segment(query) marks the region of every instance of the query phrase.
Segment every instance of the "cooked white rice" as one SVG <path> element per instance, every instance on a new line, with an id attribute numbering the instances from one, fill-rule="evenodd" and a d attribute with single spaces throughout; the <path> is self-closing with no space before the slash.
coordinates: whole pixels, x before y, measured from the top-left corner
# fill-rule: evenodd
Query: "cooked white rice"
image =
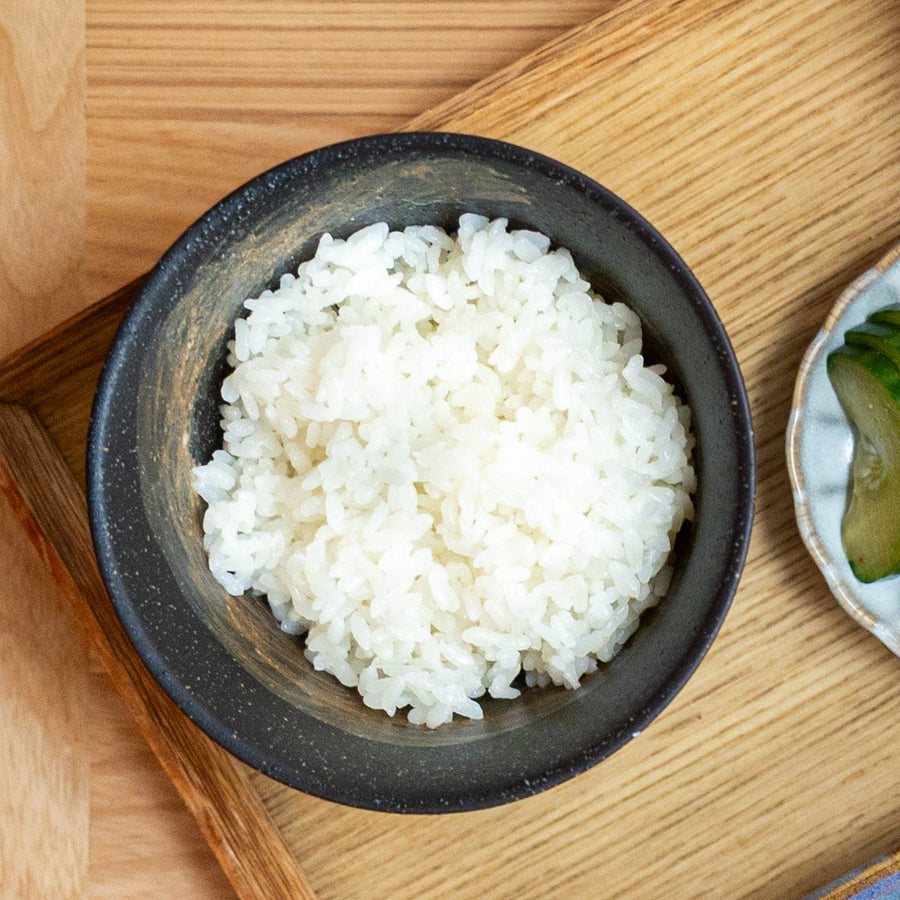
<path id="1" fill-rule="evenodd" d="M 693 515 L 690 417 L 657 367 L 643 364 L 639 319 L 627 306 L 596 298 L 565 249 L 551 250 L 548 238 L 469 214 L 461 217 L 455 238 L 431 225 L 390 232 L 386 223 L 368 226 L 342 241 L 323 235 L 316 254 L 276 288 L 244 303 L 249 315 L 237 321 L 229 361 L 234 368 L 222 384 L 224 447 L 195 472 L 195 488 L 208 504 L 203 525 L 211 570 L 229 593 L 261 592 L 286 632 L 306 633 L 305 652 L 313 665 L 359 691 L 366 705 L 434 727 L 459 716 L 481 718 L 478 697 L 515 698 L 514 681 L 524 671 L 526 684 L 577 687 L 582 677 L 613 657 L 668 586 L 671 543 L 682 522 Z"/>

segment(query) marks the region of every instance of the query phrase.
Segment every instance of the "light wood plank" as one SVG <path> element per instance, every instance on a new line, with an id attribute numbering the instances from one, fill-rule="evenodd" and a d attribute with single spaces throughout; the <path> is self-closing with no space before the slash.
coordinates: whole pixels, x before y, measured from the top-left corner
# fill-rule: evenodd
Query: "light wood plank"
<path id="1" fill-rule="evenodd" d="M 0 357 L 26 342 L 84 306 L 83 281 L 86 143 L 85 10 L 81 0 L 17 0 L 0 5 Z"/>
<path id="2" fill-rule="evenodd" d="M 87 692 L 85 648 L 68 606 L 45 563 L 45 547 L 31 530 L 7 471 L 0 473 L 3 495 L 0 501 L 0 564 L 5 575 L 0 598 L 0 896 L 82 898 L 87 892 L 90 756 L 86 726 Z M 82 286 L 85 210 L 85 11 L 81 0 L 14 1 L 0 6 L 0 357 L 84 306 Z"/>
<path id="3" fill-rule="evenodd" d="M 87 651 L 66 597 L 67 585 L 46 565 L 53 552 L 43 539 L 22 500 L 7 468 L 0 463 L 0 567 L 5 574 L 0 599 L 0 772 L 0 896 L 12 898 L 83 898 L 88 893 L 88 834 L 90 803 L 90 750 L 87 726 L 88 690 L 86 671 Z"/>

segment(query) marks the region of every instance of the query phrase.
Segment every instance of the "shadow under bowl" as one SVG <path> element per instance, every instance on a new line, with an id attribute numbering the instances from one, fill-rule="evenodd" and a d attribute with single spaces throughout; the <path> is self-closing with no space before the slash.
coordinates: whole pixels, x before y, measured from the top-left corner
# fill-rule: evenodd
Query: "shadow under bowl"
<path id="1" fill-rule="evenodd" d="M 453 134 L 417 133 L 375 136 L 324 148 L 280 165 L 235 191 L 196 222 L 160 260 L 118 332 L 98 384 L 88 442 L 88 493 L 91 525 L 101 572 L 124 627 L 155 679 L 205 732 L 245 762 L 287 785 L 343 804 L 399 812 L 445 812 L 487 807 L 531 795 L 583 771 L 625 744 L 669 703 L 704 656 L 726 614 L 743 566 L 752 519 L 754 466 L 751 424 L 741 376 L 725 331 L 698 282 L 665 240 L 622 200 L 581 174 L 551 159 L 502 142 Z M 485 701 L 483 721 L 457 721 L 432 731 L 366 708 L 357 694 L 307 663 L 299 640 L 282 633 L 263 599 L 229 596 L 210 574 L 202 541 L 202 504 L 191 488 L 190 472 L 221 444 L 218 407 L 228 342 L 245 298 L 257 295 L 313 254 L 323 231 L 341 238 L 370 223 L 441 225 L 452 232 L 464 211 L 508 219 L 511 226 L 537 230 L 571 251 L 579 268 L 607 300 L 625 300 L 643 319 L 646 358 L 663 363 L 692 410 L 697 474 L 696 517 L 678 535 L 672 588 L 617 657 L 574 690 L 526 690 L 518 700 Z"/>

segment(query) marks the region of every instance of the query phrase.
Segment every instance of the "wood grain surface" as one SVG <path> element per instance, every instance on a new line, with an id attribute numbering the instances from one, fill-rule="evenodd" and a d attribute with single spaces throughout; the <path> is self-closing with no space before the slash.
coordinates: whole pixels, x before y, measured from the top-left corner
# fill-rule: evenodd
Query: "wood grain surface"
<path id="1" fill-rule="evenodd" d="M 617 0 L 405 0 L 221 0 L 88 0 L 88 91 L 87 272 L 89 293 L 96 300 L 145 272 L 189 223 L 227 192 L 272 165 L 325 144 L 366 134 L 397 130 L 410 119 L 570 29 L 599 15 Z"/>
<path id="2" fill-rule="evenodd" d="M 599 767 L 543 795 L 499 809 L 437 817 L 401 817 L 346 809 L 283 788 L 256 774 L 248 778 L 320 898 L 551 897 L 798 898 L 900 844 L 900 718 L 895 687 L 900 661 L 841 612 L 802 546 L 794 522 L 782 442 L 799 358 L 840 290 L 899 241 L 900 161 L 900 19 L 894 0 L 743 0 L 629 0 L 605 9 L 597 20 L 413 121 L 410 127 L 471 131 L 514 140 L 578 167 L 627 199 L 661 229 L 698 274 L 732 337 L 750 394 L 759 464 L 756 523 L 745 576 L 721 634 L 687 687 L 647 730 Z M 138 133 L 158 141 L 161 162 L 181 189 L 167 194 L 145 155 L 132 183 L 137 205 L 129 212 L 127 191 L 106 223 L 98 219 L 94 257 L 140 262 L 142 238 L 177 227 L 171 217 L 192 216 L 193 195 L 184 199 L 195 177 L 200 193 L 242 169 L 254 147 L 226 148 L 225 133 L 256 141 L 260 161 L 281 138 L 277 114 L 225 67 L 213 80 L 221 96 L 233 98 L 231 126 L 216 124 L 209 95 L 198 89 L 192 113 L 166 118 L 148 98 Z M 78 457 L 71 431 L 48 405 L 39 417 L 70 461 Z M 186 31 L 172 30 L 189 47 L 202 9 L 184 6 Z M 116 225 L 143 217 L 148 228 L 117 236 Z M 209 152 L 199 163 L 190 149 L 203 145 Z M 209 160 L 220 151 L 225 159 L 219 173 Z"/>
<path id="3" fill-rule="evenodd" d="M 86 136 L 85 10 L 82 0 L 17 0 L 0 5 L 0 299 L 0 357 L 84 306 L 83 277 L 84 272 Z"/>
<path id="4" fill-rule="evenodd" d="M 21 506 L 5 471 L 0 473 L 0 566 L 5 575 L 0 596 L 0 897 L 84 897 L 88 888 L 91 754 L 87 716 L 89 705 L 86 647 L 67 604 L 59 592 L 40 552 L 20 525 Z M 85 305 L 82 277 L 84 265 L 86 119 L 85 112 L 85 12 L 82 0 L 34 0 L 26 10 L 25 4 L 0 4 L 0 357 Z"/>

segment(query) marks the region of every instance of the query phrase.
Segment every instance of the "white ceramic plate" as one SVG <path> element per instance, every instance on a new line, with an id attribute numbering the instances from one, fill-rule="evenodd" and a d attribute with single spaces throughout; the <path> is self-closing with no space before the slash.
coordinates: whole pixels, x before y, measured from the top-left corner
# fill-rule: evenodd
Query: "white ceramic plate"
<path id="1" fill-rule="evenodd" d="M 870 313 L 891 303 L 900 302 L 900 250 L 899 246 L 873 269 L 869 270 L 842 293 L 804 357 L 797 378 L 787 433 L 787 463 L 793 490 L 796 515 L 801 536 L 839 603 L 852 618 L 869 630 L 900 657 L 900 575 L 863 585 L 852 573 L 842 547 L 840 529 L 847 498 L 849 471 L 853 448 L 853 435 L 828 378 L 825 367 L 828 353 L 843 343 L 843 336 L 847 329 L 863 322 Z"/>

